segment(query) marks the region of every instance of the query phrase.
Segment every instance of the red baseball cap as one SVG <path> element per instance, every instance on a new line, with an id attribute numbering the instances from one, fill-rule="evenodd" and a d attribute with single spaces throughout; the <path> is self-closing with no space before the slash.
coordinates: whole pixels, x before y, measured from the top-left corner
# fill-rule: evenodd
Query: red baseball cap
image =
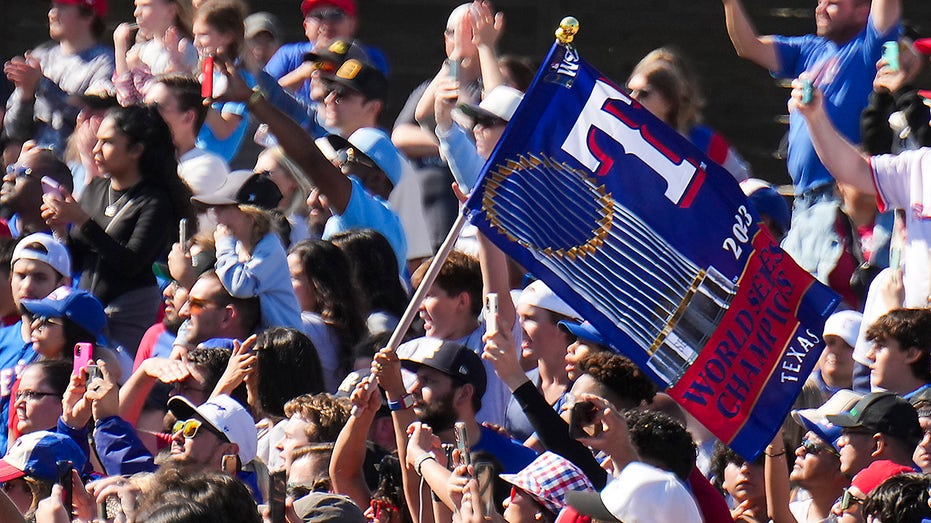
<path id="1" fill-rule="evenodd" d="M 315 9 L 328 7 L 340 9 L 348 15 L 353 17 L 356 16 L 356 9 L 357 11 L 355 0 L 303 0 L 301 4 L 301 11 L 305 17 Z"/>
<path id="2" fill-rule="evenodd" d="M 924 55 L 931 55 L 931 38 L 922 38 L 920 39 L 916 39 L 913 43 L 915 50 Z"/>
<path id="3" fill-rule="evenodd" d="M 99 18 L 103 18 L 107 15 L 108 7 L 107 0 L 53 0 L 52 3 L 64 5 L 74 5 L 87 7 L 89 9 Z"/>

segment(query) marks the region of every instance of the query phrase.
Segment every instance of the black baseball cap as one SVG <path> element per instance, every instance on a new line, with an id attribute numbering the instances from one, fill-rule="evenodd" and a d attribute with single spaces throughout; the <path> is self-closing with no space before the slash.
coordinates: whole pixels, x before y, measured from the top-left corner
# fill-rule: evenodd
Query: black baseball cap
<path id="1" fill-rule="evenodd" d="M 319 62 L 329 62 L 335 64 L 334 70 L 345 61 L 349 59 L 356 59 L 365 62 L 369 62 L 369 57 L 360 44 L 356 41 L 337 40 L 332 42 L 329 46 L 323 49 L 316 49 L 310 52 L 304 54 L 304 61 Z"/>
<path id="2" fill-rule="evenodd" d="M 352 89 L 361 93 L 369 100 L 386 100 L 388 92 L 388 82 L 386 77 L 379 69 L 372 65 L 355 58 L 351 58 L 344 61 L 334 73 L 328 73 L 321 75 L 323 79 Z"/>
<path id="3" fill-rule="evenodd" d="M 403 367 L 414 372 L 421 366 L 429 367 L 448 375 L 461 382 L 473 385 L 479 398 L 483 397 L 487 384 L 487 378 L 484 366 L 479 355 L 466 346 L 457 343 L 429 337 L 425 337 L 406 343 L 408 349 L 400 359 Z"/>
<path id="4" fill-rule="evenodd" d="M 827 420 L 837 426 L 849 429 L 865 429 L 897 438 L 915 445 L 920 441 L 923 435 L 915 408 L 907 401 L 894 393 L 886 392 L 877 392 L 866 395 L 860 400 L 848 411 L 835 415 L 826 415 Z"/>
<path id="5" fill-rule="evenodd" d="M 253 205 L 268 210 L 275 209 L 282 198 L 281 192 L 266 172 L 257 173 L 246 170 L 241 170 L 230 173 L 219 188 L 212 193 L 194 196 L 190 199 L 194 202 L 208 206 L 233 205 L 244 204 Z"/>

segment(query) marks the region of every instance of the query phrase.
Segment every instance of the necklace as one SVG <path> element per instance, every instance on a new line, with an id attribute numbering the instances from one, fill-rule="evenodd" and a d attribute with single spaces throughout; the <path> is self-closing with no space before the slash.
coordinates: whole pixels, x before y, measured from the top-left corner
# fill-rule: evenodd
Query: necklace
<path id="1" fill-rule="evenodd" d="M 121 203 L 126 196 L 130 190 L 125 191 L 119 198 L 114 201 L 113 198 L 113 191 L 112 187 L 108 186 L 107 190 L 107 194 L 108 204 L 105 208 L 104 212 L 105 216 L 112 218 L 118 211 Z"/>

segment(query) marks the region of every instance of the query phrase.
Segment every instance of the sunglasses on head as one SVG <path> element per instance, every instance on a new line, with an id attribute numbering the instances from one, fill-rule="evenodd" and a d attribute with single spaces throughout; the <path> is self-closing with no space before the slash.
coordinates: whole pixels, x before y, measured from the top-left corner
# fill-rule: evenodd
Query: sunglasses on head
<path id="1" fill-rule="evenodd" d="M 343 149 L 338 150 L 334 159 L 335 164 L 341 167 L 345 165 L 354 164 L 376 169 L 379 168 L 370 159 L 359 153 L 352 147 L 348 147 Z"/>

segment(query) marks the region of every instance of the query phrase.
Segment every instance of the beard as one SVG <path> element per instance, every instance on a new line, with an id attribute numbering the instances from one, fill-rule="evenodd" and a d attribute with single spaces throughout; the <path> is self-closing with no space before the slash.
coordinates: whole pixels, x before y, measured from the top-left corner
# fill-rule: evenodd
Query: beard
<path id="1" fill-rule="evenodd" d="M 451 390 L 446 396 L 436 399 L 422 407 L 422 411 L 419 416 L 421 422 L 430 426 L 435 434 L 452 429 L 458 417 L 453 406 L 453 398 L 454 390 Z"/>

